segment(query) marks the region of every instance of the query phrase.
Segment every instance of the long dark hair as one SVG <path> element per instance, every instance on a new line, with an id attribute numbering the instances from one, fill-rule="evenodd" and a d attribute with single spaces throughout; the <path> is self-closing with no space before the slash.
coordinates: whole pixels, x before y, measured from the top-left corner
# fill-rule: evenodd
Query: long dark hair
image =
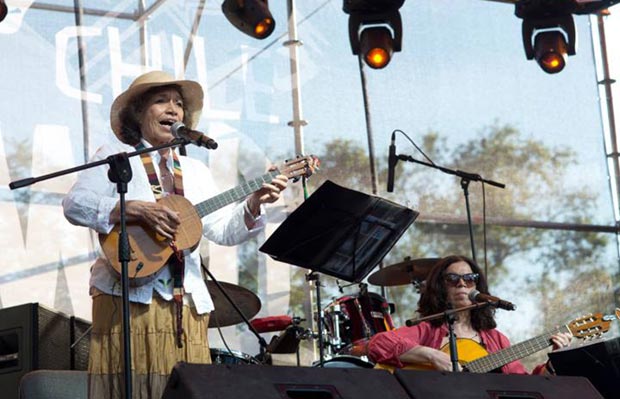
<path id="1" fill-rule="evenodd" d="M 482 293 L 488 293 L 488 286 L 484 275 L 480 267 L 472 260 L 464 256 L 452 255 L 440 259 L 431 270 L 426 280 L 426 284 L 418 303 L 418 311 L 421 316 L 427 316 L 438 313 L 444 312 L 447 308 L 447 293 L 443 276 L 445 270 L 452 264 L 462 261 L 467 263 L 471 268 L 473 273 L 477 273 L 479 278 L 475 288 Z M 491 307 L 487 307 L 480 309 L 475 309 L 471 311 L 471 319 L 472 327 L 477 331 L 492 329 L 496 327 L 496 323 L 494 319 L 495 309 Z M 437 327 L 444 323 L 444 319 L 440 318 L 431 321 L 432 325 Z"/>

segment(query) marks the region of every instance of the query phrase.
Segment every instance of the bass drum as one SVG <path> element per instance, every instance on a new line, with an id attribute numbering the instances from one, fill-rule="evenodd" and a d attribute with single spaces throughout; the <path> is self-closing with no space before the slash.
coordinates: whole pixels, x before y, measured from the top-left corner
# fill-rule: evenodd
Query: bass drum
<path id="1" fill-rule="evenodd" d="M 234 350 L 230 350 L 219 348 L 210 348 L 210 352 L 212 364 L 225 364 L 229 365 L 236 364 L 260 364 L 257 359 L 247 354 Z"/>
<path id="2" fill-rule="evenodd" d="M 371 362 L 355 356 L 340 355 L 324 361 L 323 364 L 323 368 L 374 368 L 374 364 Z M 313 367 L 320 367 L 320 362 L 313 363 Z"/>
<path id="3" fill-rule="evenodd" d="M 393 330 L 394 326 L 390 313 L 390 306 L 383 297 L 375 293 L 367 292 L 368 293 L 342 297 L 335 300 L 324 309 L 326 330 L 331 344 L 335 353 L 356 357 L 367 355 L 367 344 L 371 337 L 378 333 Z"/>

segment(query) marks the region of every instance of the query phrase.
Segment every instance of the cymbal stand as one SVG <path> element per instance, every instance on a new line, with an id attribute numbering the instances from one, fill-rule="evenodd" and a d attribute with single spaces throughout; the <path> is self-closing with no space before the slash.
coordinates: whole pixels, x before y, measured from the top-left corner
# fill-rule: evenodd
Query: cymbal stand
<path id="1" fill-rule="evenodd" d="M 259 357 L 261 362 L 264 362 L 267 345 L 265 340 L 258 332 L 253 326 L 243 312 L 229 295 L 225 289 L 209 270 L 201 261 L 201 267 L 209 277 L 215 284 L 220 291 L 235 310 L 241 317 L 248 328 L 256 337 L 258 341 L 259 345 Z"/>
<path id="2" fill-rule="evenodd" d="M 325 359 L 324 348 L 323 323 L 324 319 L 323 312 L 321 305 L 321 297 L 320 290 L 321 286 L 319 274 L 312 270 L 306 274 L 306 281 L 310 282 L 314 282 L 316 291 L 317 325 L 318 335 L 319 357 L 319 361 L 318 366 L 323 367 Z"/>

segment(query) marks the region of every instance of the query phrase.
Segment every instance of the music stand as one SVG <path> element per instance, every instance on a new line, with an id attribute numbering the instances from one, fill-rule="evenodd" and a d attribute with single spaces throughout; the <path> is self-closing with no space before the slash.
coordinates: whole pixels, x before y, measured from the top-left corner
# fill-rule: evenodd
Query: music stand
<path id="1" fill-rule="evenodd" d="M 383 258 L 405 231 L 413 222 L 419 213 L 410 209 L 378 197 L 369 195 L 339 186 L 328 180 L 323 184 L 288 217 L 259 249 L 276 260 L 313 270 L 307 277 L 308 282 L 314 280 L 316 289 L 317 319 L 320 360 L 319 367 L 324 365 L 323 322 L 321 307 L 320 285 L 319 276 L 313 272 L 320 272 L 350 282 L 360 282 Z"/>
<path id="2" fill-rule="evenodd" d="M 411 209 L 387 200 L 342 187 L 327 180 L 289 216 L 259 249 L 276 260 L 316 271 L 350 282 L 361 282 L 368 274 L 383 258 L 417 217 L 419 213 Z"/>
<path id="3" fill-rule="evenodd" d="M 568 376 L 578 376 L 587 377 L 597 390 L 606 398 L 617 398 L 620 391 L 620 338 L 613 338 L 615 339 L 606 340 L 565 350 L 549 352 L 548 356 L 555 370 L 557 375 Z"/>

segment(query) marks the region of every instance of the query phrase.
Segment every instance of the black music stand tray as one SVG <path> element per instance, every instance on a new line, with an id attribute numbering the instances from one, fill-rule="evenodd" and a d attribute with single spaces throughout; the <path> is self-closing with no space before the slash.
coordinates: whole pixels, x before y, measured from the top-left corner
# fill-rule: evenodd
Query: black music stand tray
<path id="1" fill-rule="evenodd" d="M 620 391 L 620 337 L 608 340 L 595 342 L 590 344 L 572 347 L 568 349 L 550 352 L 549 351 L 548 356 L 555 370 L 557 375 L 566 376 L 578 376 L 587 377 L 597 390 L 607 399 L 617 398 Z"/>
<path id="2" fill-rule="evenodd" d="M 273 259 L 309 269 L 350 282 L 361 282 L 367 275 L 383 258 L 420 213 L 387 200 L 342 187 L 327 180 L 287 218 L 261 247 L 260 251 L 270 255 Z"/>

